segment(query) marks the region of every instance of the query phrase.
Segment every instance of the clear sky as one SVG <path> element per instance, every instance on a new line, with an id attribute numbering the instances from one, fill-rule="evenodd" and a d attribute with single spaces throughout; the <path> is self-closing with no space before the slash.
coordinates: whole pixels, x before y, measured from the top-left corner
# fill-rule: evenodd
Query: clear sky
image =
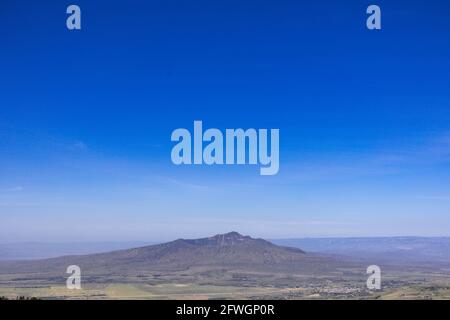
<path id="1" fill-rule="evenodd" d="M 272 238 L 321 236 L 450 235 L 450 4 L 446 1 L 245 1 L 171 1 L 73 1 L 82 9 L 82 31 L 68 31 L 65 25 L 67 1 L 35 1 L 2 1 L 0 5 L 0 242 L 33 241 L 160 240 L 202 236 L 235 230 L 249 235 Z M 177 128 L 192 128 L 193 120 L 202 120 L 205 128 L 280 128 L 280 173 L 275 176 L 260 176 L 256 166 L 174 166 L 170 160 L 171 132 Z M 369 31 L 366 27 L 366 7 L 375 2 L 382 10 L 382 31 Z"/>

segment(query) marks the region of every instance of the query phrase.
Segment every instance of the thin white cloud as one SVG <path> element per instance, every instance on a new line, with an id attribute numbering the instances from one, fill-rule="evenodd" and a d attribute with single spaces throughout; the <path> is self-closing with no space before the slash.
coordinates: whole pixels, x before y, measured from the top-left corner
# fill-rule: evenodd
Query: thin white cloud
<path id="1" fill-rule="evenodd" d="M 423 196 L 419 197 L 419 199 L 428 200 L 443 200 L 447 201 L 450 200 L 450 196 Z"/>
<path id="2" fill-rule="evenodd" d="M 71 145 L 71 149 L 77 151 L 83 151 L 87 149 L 87 145 L 84 142 L 80 141 L 76 141 Z"/>
<path id="3" fill-rule="evenodd" d="M 356 153 L 342 153 L 337 157 L 332 155 L 308 162 L 298 163 L 294 166 L 292 163 L 284 165 L 291 172 L 296 172 L 290 175 L 290 179 L 294 181 L 312 181 L 335 180 L 343 180 L 356 178 L 392 175 L 408 172 L 410 168 L 425 167 L 431 167 L 450 162 L 450 133 L 445 132 L 438 135 L 426 136 L 416 139 L 405 144 L 401 144 L 396 147 L 392 147 L 393 143 L 391 141 L 389 148 L 383 148 L 366 152 Z"/>
<path id="4" fill-rule="evenodd" d="M 21 186 L 17 186 L 13 187 L 0 190 L 2 191 L 5 192 L 19 192 L 24 190 L 25 189 Z"/>

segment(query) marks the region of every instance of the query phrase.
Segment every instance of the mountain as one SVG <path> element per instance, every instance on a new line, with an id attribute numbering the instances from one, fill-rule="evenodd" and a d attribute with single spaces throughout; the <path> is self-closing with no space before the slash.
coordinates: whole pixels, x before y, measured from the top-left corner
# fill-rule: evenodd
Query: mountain
<path id="1" fill-rule="evenodd" d="M 236 232 L 224 233 L 207 238 L 195 239 L 180 239 L 166 243 L 104 253 L 61 257 L 41 260 L 6 262 L 0 263 L 0 274 L 11 273 L 54 273 L 61 274 L 70 265 L 79 265 L 84 274 L 97 275 L 130 275 L 143 274 L 153 271 L 169 272 L 197 268 L 223 268 L 246 269 L 254 271 L 287 271 L 291 270 L 302 272 L 324 269 L 331 261 L 327 258 L 307 253 L 300 249 L 279 246 L 262 239 L 257 239 L 242 235 Z"/>
<path id="2" fill-rule="evenodd" d="M 385 250 L 393 250 L 387 259 L 391 261 L 394 254 L 400 256 L 415 255 L 416 250 L 429 251 L 430 243 L 424 247 L 422 239 L 384 239 L 382 244 L 376 243 L 376 239 L 356 240 L 324 239 L 324 243 L 316 244 L 316 249 L 326 250 L 327 254 L 310 253 L 308 249 L 315 245 L 307 240 L 286 240 L 288 246 L 278 245 L 263 239 L 257 239 L 234 232 L 198 239 L 179 239 L 171 242 L 94 254 L 74 255 L 38 260 L 6 261 L 0 262 L 0 296 L 14 298 L 18 295 L 48 299 L 129 299 L 216 299 L 231 298 L 262 299 L 331 298 L 341 297 L 350 298 L 379 298 L 381 293 L 367 290 L 367 267 L 373 264 L 380 265 L 383 275 L 383 292 L 387 298 L 424 298 L 435 297 L 448 298 L 448 265 L 433 262 L 427 265 L 407 262 L 402 257 L 399 264 L 386 264 Z M 70 279 L 66 269 L 72 265 L 80 266 L 82 290 L 66 290 L 66 281 Z M 430 240 L 434 248 L 446 251 L 441 240 Z M 346 248 L 350 248 L 357 258 L 341 254 Z M 289 247 L 303 242 L 308 251 Z M 370 254 L 363 259 L 359 258 L 366 247 Z M 404 255 L 398 255 L 401 249 Z"/>

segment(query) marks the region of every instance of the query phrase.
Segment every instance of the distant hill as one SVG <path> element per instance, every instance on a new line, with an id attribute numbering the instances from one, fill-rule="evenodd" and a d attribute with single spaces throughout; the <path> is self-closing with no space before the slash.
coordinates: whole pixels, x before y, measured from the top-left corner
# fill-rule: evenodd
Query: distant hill
<path id="1" fill-rule="evenodd" d="M 302 249 L 307 251 L 325 254 L 338 255 L 344 258 L 352 258 L 352 259 L 377 261 L 378 263 L 413 264 L 419 263 L 424 264 L 429 264 L 437 263 L 450 264 L 450 237 L 413 237 L 366 237 L 344 238 L 313 238 L 272 240 L 272 242 L 278 245 L 303 248 Z"/>
<path id="2" fill-rule="evenodd" d="M 166 243 L 104 253 L 74 256 L 69 256 L 40 260 L 9 262 L 0 262 L 0 273 L 48 273 L 65 271 L 68 266 L 73 264 L 80 266 L 85 274 L 100 275 L 114 274 L 127 275 L 144 273 L 148 271 L 169 271 L 184 270 L 197 267 L 226 267 L 242 269 L 269 271 L 283 270 L 287 271 L 291 270 L 309 272 L 317 271 L 327 267 L 332 261 L 327 258 L 305 253 L 302 249 L 279 246 L 262 239 L 255 239 L 248 236 L 244 236 L 236 232 L 231 232 L 226 234 L 220 234 L 208 238 L 194 239 L 180 239 Z"/>
<path id="3" fill-rule="evenodd" d="M 21 260 L 44 259 L 70 255 L 82 255 L 107 252 L 132 248 L 157 243 L 155 242 L 132 241 L 128 242 L 67 242 L 57 243 L 35 242 L 21 242 L 0 244 L 0 261 L 15 260 Z"/>

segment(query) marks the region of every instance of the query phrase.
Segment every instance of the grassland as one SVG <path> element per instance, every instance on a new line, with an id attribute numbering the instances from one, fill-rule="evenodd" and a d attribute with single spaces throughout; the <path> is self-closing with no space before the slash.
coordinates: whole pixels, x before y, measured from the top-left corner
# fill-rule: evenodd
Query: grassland
<path id="1" fill-rule="evenodd" d="M 180 272 L 161 274 L 149 274 L 145 276 L 127 278 L 119 276 L 109 277 L 105 280 L 101 277 L 88 277 L 83 281 L 81 290 L 70 290 L 65 287 L 64 277 L 50 281 L 37 278 L 31 274 L 26 277 L 12 274 L 0 276 L 0 295 L 13 299 L 19 296 L 36 297 L 43 299 L 391 299 L 450 299 L 450 276 L 445 272 L 431 272 L 427 270 L 403 270 L 392 268 L 385 271 L 382 282 L 382 290 L 376 291 L 369 291 L 366 287 L 366 275 L 362 273 L 360 269 L 337 270 L 335 275 L 315 276 L 296 274 L 269 274 L 245 272 L 241 270 L 192 270 Z"/>

